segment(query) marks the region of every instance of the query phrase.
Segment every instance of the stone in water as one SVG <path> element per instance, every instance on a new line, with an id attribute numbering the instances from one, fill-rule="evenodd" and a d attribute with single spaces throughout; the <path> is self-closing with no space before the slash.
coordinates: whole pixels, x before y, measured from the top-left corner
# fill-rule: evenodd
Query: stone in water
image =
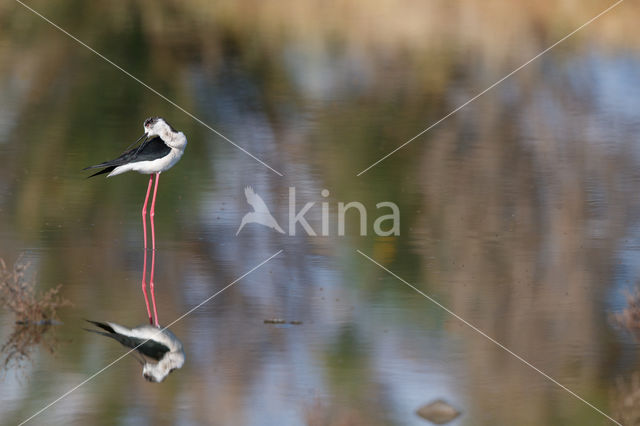
<path id="1" fill-rule="evenodd" d="M 417 410 L 417 414 L 421 417 L 435 424 L 444 424 L 449 422 L 459 416 L 462 413 L 444 401 L 440 400 L 435 401 L 424 405 Z"/>

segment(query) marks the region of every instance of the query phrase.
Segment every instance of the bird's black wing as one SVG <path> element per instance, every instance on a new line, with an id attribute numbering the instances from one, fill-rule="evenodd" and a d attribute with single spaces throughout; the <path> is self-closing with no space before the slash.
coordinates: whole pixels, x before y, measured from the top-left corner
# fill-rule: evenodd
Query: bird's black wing
<path id="1" fill-rule="evenodd" d="M 108 324 L 90 320 L 85 320 L 105 330 L 110 333 L 115 333 L 115 330 Z M 93 330 L 89 330 L 87 331 L 91 331 Z"/>
<path id="2" fill-rule="evenodd" d="M 143 142 L 140 146 L 125 152 L 116 159 L 84 168 L 83 170 L 98 168 L 104 168 L 104 169 L 88 177 L 92 177 L 100 174 L 112 172 L 118 166 L 130 163 L 144 161 L 151 161 L 165 156 L 169 154 L 171 150 L 160 137 L 156 136 Z"/>
<path id="3" fill-rule="evenodd" d="M 128 336 L 116 333 L 109 324 L 86 320 L 107 331 L 105 332 L 96 330 L 86 329 L 84 330 L 112 338 L 122 344 L 123 346 L 131 348 L 136 348 L 136 350 L 144 355 L 156 360 L 160 360 L 170 349 L 165 345 L 153 340 L 146 339 Z"/>
<path id="4" fill-rule="evenodd" d="M 156 136 L 146 141 L 139 147 L 134 152 L 131 161 L 126 162 L 151 161 L 166 156 L 171 152 L 171 148 L 165 144 L 165 142 L 158 136 Z"/>

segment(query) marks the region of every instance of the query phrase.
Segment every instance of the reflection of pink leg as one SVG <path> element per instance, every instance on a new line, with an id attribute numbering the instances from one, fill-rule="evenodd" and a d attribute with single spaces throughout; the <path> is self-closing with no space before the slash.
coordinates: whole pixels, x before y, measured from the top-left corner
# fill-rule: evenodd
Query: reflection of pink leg
<path id="1" fill-rule="evenodd" d="M 142 211 L 143 230 L 144 240 L 144 260 L 143 267 L 142 286 L 142 290 L 145 298 L 145 302 L 150 324 L 153 324 L 146 288 L 146 279 L 147 257 L 147 244 L 146 221 L 146 217 L 148 200 L 151 189 L 152 183 L 152 174 L 149 180 L 148 189 L 146 195 L 145 200 Z"/>
<path id="2" fill-rule="evenodd" d="M 155 259 L 155 231 L 154 227 L 155 205 L 156 197 L 159 181 L 160 173 L 156 173 L 156 177 L 153 196 L 151 205 L 150 216 L 152 239 L 152 257 L 151 270 L 150 285 L 154 316 L 155 320 L 155 324 L 158 328 L 159 326 L 154 290 L 154 281 Z"/>
<path id="3" fill-rule="evenodd" d="M 144 257 L 142 285 L 142 290 L 144 295 L 146 307 L 150 324 L 154 325 L 153 324 L 153 322 L 150 309 L 146 287 L 145 276 L 146 278 L 147 258 L 147 251 L 145 248 L 144 253 Z"/>

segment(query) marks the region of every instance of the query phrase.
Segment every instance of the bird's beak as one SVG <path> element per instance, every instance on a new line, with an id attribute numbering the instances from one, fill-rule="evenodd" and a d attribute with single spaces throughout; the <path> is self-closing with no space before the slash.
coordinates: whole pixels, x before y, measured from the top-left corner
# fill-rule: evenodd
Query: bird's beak
<path id="1" fill-rule="evenodd" d="M 138 140 L 139 140 L 143 139 L 142 143 L 141 143 L 136 152 L 137 155 L 146 145 L 149 141 L 150 139 L 148 135 L 148 133 L 144 133 Z"/>
<path id="2" fill-rule="evenodd" d="M 125 153 L 126 152 L 134 146 L 141 140 L 147 136 L 147 135 L 146 131 L 144 134 L 131 144 L 125 149 Z M 144 142 L 143 143 L 144 145 Z"/>

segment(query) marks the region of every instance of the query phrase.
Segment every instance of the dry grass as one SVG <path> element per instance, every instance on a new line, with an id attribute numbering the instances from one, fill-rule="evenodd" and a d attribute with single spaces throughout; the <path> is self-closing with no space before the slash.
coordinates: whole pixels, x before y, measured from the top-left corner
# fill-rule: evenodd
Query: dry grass
<path id="1" fill-rule="evenodd" d="M 19 261 L 10 270 L 4 261 L 0 258 L 0 304 L 14 313 L 16 326 L 7 340 L 0 349 L 2 359 L 0 363 L 5 370 L 13 366 L 18 366 L 23 362 L 29 360 L 33 350 L 37 345 L 41 345 L 51 353 L 55 351 L 55 339 L 44 335 L 52 325 L 60 324 L 57 320 L 57 309 L 71 304 L 59 295 L 60 285 L 41 294 L 36 293 L 33 282 L 26 279 L 25 274 L 30 264 Z"/>
<path id="2" fill-rule="evenodd" d="M 51 324 L 57 319 L 56 315 L 57 309 L 63 306 L 69 305 L 69 302 L 58 295 L 60 286 L 51 289 L 38 296 L 34 289 L 34 283 L 25 279 L 25 272 L 28 268 L 29 264 L 18 261 L 12 269 L 8 269 L 4 260 L 0 259 L 0 304 L 6 307 L 13 312 L 16 317 L 16 322 L 22 324 L 27 324 L 29 323 L 42 325 Z"/>

